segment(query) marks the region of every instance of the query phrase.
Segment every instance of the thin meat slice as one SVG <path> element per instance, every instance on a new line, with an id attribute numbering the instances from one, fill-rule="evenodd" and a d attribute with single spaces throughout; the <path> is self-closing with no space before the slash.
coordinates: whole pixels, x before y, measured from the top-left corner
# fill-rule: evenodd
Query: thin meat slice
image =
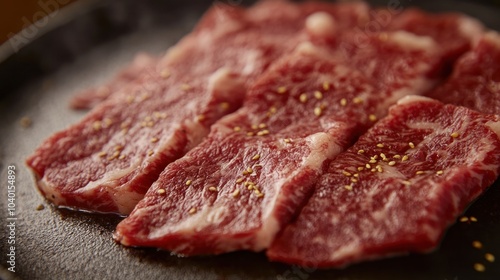
<path id="1" fill-rule="evenodd" d="M 183 53 L 194 55 L 194 58 L 184 62 L 184 57 L 177 59 L 179 63 L 197 63 L 206 59 L 197 55 L 201 46 L 208 48 L 203 52 L 204 56 L 213 56 L 216 60 L 233 62 L 237 65 L 235 69 L 246 78 L 245 83 L 250 85 L 272 61 L 280 56 L 282 52 L 273 50 L 276 46 L 265 48 L 266 44 L 279 45 L 280 50 L 291 49 L 296 45 L 297 39 L 290 39 L 291 35 L 303 29 L 305 24 L 309 26 L 310 36 L 323 40 L 329 41 L 337 31 L 363 24 L 368 20 L 369 6 L 363 2 L 338 4 L 309 2 L 301 4 L 293 4 L 286 1 L 262 1 L 247 10 L 237 7 L 218 3 L 213 6 L 198 23 L 191 34 L 187 35 L 181 42 L 164 56 L 159 58 L 154 58 L 140 53 L 133 62 L 122 71 L 113 79 L 104 85 L 78 93 L 70 102 L 70 106 L 75 109 L 88 109 L 94 107 L 114 94 L 118 94 L 132 83 L 143 84 L 151 83 L 150 76 L 156 76 L 155 72 L 161 72 L 168 77 L 169 73 L 163 69 L 173 58 L 169 52 L 177 53 L 177 50 L 182 49 Z M 262 42 L 264 49 L 252 50 L 256 42 Z M 333 17 L 335 22 L 324 22 L 325 15 Z M 220 37 L 230 38 L 231 35 L 240 38 L 229 40 L 225 42 Z M 254 34 L 240 36 L 242 31 Z M 310 18 L 313 14 L 319 14 Z"/>
<path id="2" fill-rule="evenodd" d="M 185 156 L 168 166 L 134 210 L 117 228 L 114 238 L 124 245 L 158 247 L 183 255 L 216 254 L 243 249 L 259 251 L 268 247 L 276 235 L 302 205 L 313 190 L 312 186 L 322 171 L 324 163 L 345 149 L 379 117 L 385 115 L 390 102 L 410 93 L 421 93 L 434 84 L 427 74 L 434 72 L 440 60 L 432 40 L 417 47 L 410 43 L 422 39 L 407 33 L 395 32 L 382 39 L 378 35 L 371 38 L 371 47 L 352 52 L 353 56 L 345 57 L 336 49 L 324 49 L 305 42 L 296 51 L 276 62 L 250 90 L 243 108 L 216 123 L 207 139 Z M 376 68 L 398 73 L 380 81 L 378 75 L 369 76 L 353 67 L 368 55 Z"/>
<path id="3" fill-rule="evenodd" d="M 140 53 L 135 56 L 134 60 L 114 77 L 112 81 L 107 84 L 95 88 L 91 88 L 83 91 L 74 96 L 70 101 L 70 106 L 74 109 L 89 109 L 97 105 L 109 97 L 114 92 L 116 92 L 122 89 L 132 82 L 138 82 L 149 74 L 147 70 L 157 63 L 157 58 L 145 53 Z"/>
<path id="4" fill-rule="evenodd" d="M 247 10 L 219 5 L 208 13 L 201 22 L 208 28 L 195 31 L 196 36 L 188 36 L 172 49 L 152 68 L 145 69 L 143 75 L 112 94 L 95 108 L 80 122 L 56 134 L 45 141 L 27 161 L 28 166 L 35 172 L 39 189 L 45 197 L 56 205 L 92 211 L 128 214 L 142 197 L 164 168 L 173 161 L 179 158 L 196 145 L 208 134 L 210 126 L 221 117 L 238 109 L 245 95 L 247 86 L 287 49 L 292 48 L 303 38 L 310 37 L 306 31 L 301 32 L 308 15 L 301 11 L 300 6 L 281 2 L 265 2 Z M 359 4 L 352 4 L 351 15 L 356 18 Z M 267 15 L 259 12 L 267 10 Z"/>
<path id="5" fill-rule="evenodd" d="M 500 35 L 495 32 L 490 32 L 482 37 L 474 49 L 459 59 L 450 78 L 442 85 L 427 95 L 442 102 L 468 107 L 477 111 L 489 114 L 500 114 Z"/>
<path id="6" fill-rule="evenodd" d="M 465 108 L 448 105 L 423 97 L 404 98 L 391 108 L 389 116 L 383 119 L 361 137 L 355 145 L 335 158 L 317 184 L 314 193 L 296 220 L 286 227 L 266 253 L 271 260 L 300 265 L 323 268 L 344 266 L 359 261 L 406 253 L 410 251 L 425 252 L 436 247 L 445 230 L 467 206 L 495 181 L 500 171 L 500 118 L 495 115 L 484 115 Z"/>
<path id="7" fill-rule="evenodd" d="M 462 14 L 456 13 L 451 13 L 431 14 L 414 8 L 408 9 L 393 18 L 388 14 L 380 14 L 374 18 L 386 24 L 386 30 L 392 31 L 397 30 L 404 30 L 420 36 L 428 36 L 434 39 L 440 46 L 443 54 L 443 58 L 451 69 L 455 60 L 460 57 L 463 53 L 468 52 L 484 33 L 484 27 L 478 20 Z"/>

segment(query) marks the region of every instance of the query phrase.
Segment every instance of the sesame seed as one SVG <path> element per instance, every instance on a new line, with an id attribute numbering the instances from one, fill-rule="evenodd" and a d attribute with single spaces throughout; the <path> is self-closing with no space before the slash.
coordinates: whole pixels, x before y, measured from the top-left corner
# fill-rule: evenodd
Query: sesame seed
<path id="1" fill-rule="evenodd" d="M 469 221 L 469 218 L 465 216 L 463 217 L 462 217 L 458 220 L 461 222 L 465 222 Z"/>
<path id="2" fill-rule="evenodd" d="M 258 193 L 256 196 L 259 198 L 263 198 L 264 196 L 264 194 L 262 193 Z"/>
<path id="3" fill-rule="evenodd" d="M 365 153 L 365 151 L 361 149 L 362 150 L 358 150 L 358 152 L 356 153 L 361 154 Z"/>
<path id="4" fill-rule="evenodd" d="M 365 166 L 367 169 L 371 169 L 371 165 L 370 164 L 366 164 Z"/>
<path id="5" fill-rule="evenodd" d="M 481 249 L 483 246 L 481 242 L 477 241 L 473 241 L 472 244 L 473 247 L 477 249 Z"/>
<path id="6" fill-rule="evenodd" d="M 330 89 L 330 84 L 327 82 L 323 82 L 323 88 L 325 91 Z"/>
<path id="7" fill-rule="evenodd" d="M 95 130 L 100 130 L 101 128 L 101 122 L 99 121 L 95 121 L 93 124 L 94 131 Z"/>
<path id="8" fill-rule="evenodd" d="M 344 188 L 349 191 L 352 191 L 353 187 L 352 185 L 345 185 Z"/>
<path id="9" fill-rule="evenodd" d="M 189 214 L 195 214 L 197 211 L 198 210 L 194 207 L 189 210 Z"/>
<path id="10" fill-rule="evenodd" d="M 244 180 L 244 178 L 238 178 L 236 181 L 237 184 L 242 183 Z"/>
<path id="11" fill-rule="evenodd" d="M 485 255 L 485 259 L 490 262 L 493 263 L 495 261 L 495 257 L 494 255 L 490 253 L 486 253 Z"/>
<path id="12" fill-rule="evenodd" d="M 254 133 L 252 132 L 247 132 L 247 136 L 254 136 Z"/>
<path id="13" fill-rule="evenodd" d="M 353 174 L 353 176 L 354 177 L 358 178 L 360 176 L 358 175 L 360 174 L 357 173 Z"/>
<path id="14" fill-rule="evenodd" d="M 358 179 L 354 178 L 351 178 L 351 181 L 355 183 L 358 182 Z"/>
<path id="15" fill-rule="evenodd" d="M 240 193 L 240 190 L 238 189 L 236 189 L 232 194 L 233 197 L 238 197 Z"/>
<path id="16" fill-rule="evenodd" d="M 471 216 L 470 219 L 470 221 L 475 222 L 477 222 L 477 218 L 473 216 Z"/>
<path id="17" fill-rule="evenodd" d="M 210 190 L 208 191 L 217 192 L 218 190 L 216 187 L 212 186 L 208 188 Z"/>
<path id="18" fill-rule="evenodd" d="M 269 134 L 270 133 L 269 130 L 265 129 L 266 130 L 262 130 L 257 133 L 258 136 L 264 136 Z"/>
<path id="19" fill-rule="evenodd" d="M 270 106 L 269 113 L 273 114 L 277 112 L 277 108 L 273 106 L 271 108 Z"/>
<path id="20" fill-rule="evenodd" d="M 317 106 L 314 110 L 314 114 L 319 117 L 319 115 L 320 117 L 322 113 L 322 109 L 318 107 Z"/>
<path id="21" fill-rule="evenodd" d="M 229 109 L 230 105 L 228 102 L 222 102 L 221 104 L 220 102 L 220 107 L 224 110 L 225 110 Z"/>
<path id="22" fill-rule="evenodd" d="M 357 170 L 359 171 L 363 171 L 364 169 L 364 167 L 358 167 Z"/>
<path id="23" fill-rule="evenodd" d="M 105 157 L 107 154 L 108 153 L 103 151 L 98 154 L 100 158 L 101 157 Z"/>
<path id="24" fill-rule="evenodd" d="M 377 117 L 373 114 L 370 114 L 369 116 L 369 120 L 373 122 L 377 121 Z"/>
<path id="25" fill-rule="evenodd" d="M 415 147 L 414 143 L 410 142 L 408 143 L 410 144 L 408 144 L 411 149 L 414 149 Z"/>
<path id="26" fill-rule="evenodd" d="M 408 160 L 410 158 L 406 155 L 403 156 L 401 161 L 403 162 Z"/>
<path id="27" fill-rule="evenodd" d="M 120 155 L 119 158 L 121 160 L 125 158 L 125 155 Z"/>
<path id="28" fill-rule="evenodd" d="M 384 153 L 380 153 L 380 157 L 383 159 L 386 159 L 387 158 L 385 154 Z"/>
<path id="29" fill-rule="evenodd" d="M 246 170 L 248 174 L 249 174 L 253 173 L 253 169 L 250 167 L 249 166 Z"/>
<path id="30" fill-rule="evenodd" d="M 450 136 L 453 138 L 455 138 L 459 137 L 459 133 L 457 132 L 453 132 Z"/>
<path id="31" fill-rule="evenodd" d="M 254 130 L 257 130 L 258 129 L 258 125 L 257 124 L 253 124 L 252 126 L 251 124 L 251 128 Z"/>
<path id="32" fill-rule="evenodd" d="M 373 169 L 372 167 L 371 172 L 376 172 L 378 170 L 374 168 Z"/>
<path id="33" fill-rule="evenodd" d="M 236 132 L 240 132 L 241 131 L 241 127 L 237 126 L 232 129 Z"/>
<path id="34" fill-rule="evenodd" d="M 279 94 L 283 94 L 287 92 L 287 88 L 284 86 L 282 86 L 278 88 L 277 91 Z"/>
<path id="35" fill-rule="evenodd" d="M 474 269 L 479 272 L 483 272 L 485 271 L 485 267 L 484 265 L 479 263 L 475 263 L 474 265 Z"/>
<path id="36" fill-rule="evenodd" d="M 347 104 L 347 99 L 343 98 L 340 100 L 340 105 L 342 106 L 346 106 Z"/>
<path id="37" fill-rule="evenodd" d="M 154 143 L 158 142 L 159 139 L 155 137 L 151 139 L 151 142 Z"/>
<path id="38" fill-rule="evenodd" d="M 166 193 L 166 190 L 164 189 L 159 189 L 158 188 L 157 193 L 161 195 Z"/>
<path id="39" fill-rule="evenodd" d="M 259 160 L 260 159 L 260 155 L 258 154 L 257 154 L 253 156 L 252 159 L 253 160 Z"/>
<path id="40" fill-rule="evenodd" d="M 268 127 L 267 126 L 265 123 L 261 123 L 261 125 L 260 123 L 258 127 L 261 129 Z"/>
<path id="41" fill-rule="evenodd" d="M 376 145 L 378 148 L 382 148 L 385 146 L 383 144 L 379 143 Z"/>
<path id="42" fill-rule="evenodd" d="M 192 87 L 188 84 L 182 84 L 181 87 L 182 90 L 186 91 L 191 89 Z"/>
<path id="43" fill-rule="evenodd" d="M 160 72 L 160 76 L 165 79 L 170 77 L 171 74 L 170 73 L 168 70 L 165 69 Z"/>
<path id="44" fill-rule="evenodd" d="M 342 171 L 343 175 L 347 176 L 348 177 L 352 176 L 352 174 L 350 172 L 346 171 Z"/>
<path id="45" fill-rule="evenodd" d="M 282 140 L 286 143 L 290 143 L 293 141 L 289 138 L 287 138 Z"/>
<path id="46" fill-rule="evenodd" d="M 151 156 L 155 153 L 151 150 L 150 150 L 147 152 L 149 156 Z"/>
<path id="47" fill-rule="evenodd" d="M 307 95 L 304 93 L 302 93 L 299 97 L 300 102 L 302 103 L 306 103 L 308 99 Z"/>
<path id="48" fill-rule="evenodd" d="M 368 162 L 373 164 L 378 162 L 377 161 L 377 160 L 372 158 L 372 159 Z"/>
<path id="49" fill-rule="evenodd" d="M 323 98 L 323 94 L 319 91 L 315 91 L 314 93 L 314 97 L 319 100 Z"/>
<path id="50" fill-rule="evenodd" d="M 407 186 L 410 186 L 411 184 L 411 182 L 406 180 L 402 181 L 403 184 Z"/>
<path id="51" fill-rule="evenodd" d="M 416 171 L 415 175 L 416 173 L 416 175 L 420 175 L 424 174 L 424 171 Z"/>
<path id="52" fill-rule="evenodd" d="M 185 183 L 186 186 L 190 186 L 192 184 L 192 180 L 187 180 Z"/>
<path id="53" fill-rule="evenodd" d="M 440 170 L 436 172 L 437 175 L 441 175 L 445 172 L 442 170 Z"/>
<path id="54" fill-rule="evenodd" d="M 398 159 L 402 158 L 401 157 L 400 155 L 394 155 L 393 158 Z"/>
<path id="55" fill-rule="evenodd" d="M 395 161 L 391 161 L 387 164 L 390 166 L 393 166 L 397 163 Z"/>
<path id="56" fill-rule="evenodd" d="M 119 151 L 123 150 L 124 147 L 121 145 L 116 145 L 114 148 L 115 151 Z"/>
<path id="57" fill-rule="evenodd" d="M 364 100 L 358 97 L 356 97 L 353 99 L 353 103 L 358 104 L 362 103 L 363 101 Z"/>

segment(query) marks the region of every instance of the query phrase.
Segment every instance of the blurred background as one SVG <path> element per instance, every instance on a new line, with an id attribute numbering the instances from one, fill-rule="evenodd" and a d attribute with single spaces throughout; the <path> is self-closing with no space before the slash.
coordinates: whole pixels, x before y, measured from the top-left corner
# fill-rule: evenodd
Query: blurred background
<path id="1" fill-rule="evenodd" d="M 76 2 L 89 1 L 87 0 L 0 0 L 0 44 L 4 43 L 10 37 L 28 26 L 37 20 L 43 20 L 43 17 L 61 8 Z M 474 2 L 500 6 L 500 0 L 468 0 Z M 455 0 L 459 2 L 466 0 Z M 211 0 L 207 0 L 208 3 Z"/>

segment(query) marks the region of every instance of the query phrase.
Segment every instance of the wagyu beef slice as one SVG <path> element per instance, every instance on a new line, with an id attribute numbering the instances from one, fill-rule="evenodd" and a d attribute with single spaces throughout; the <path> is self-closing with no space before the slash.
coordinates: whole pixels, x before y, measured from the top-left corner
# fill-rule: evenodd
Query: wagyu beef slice
<path id="1" fill-rule="evenodd" d="M 353 140 L 375 122 L 377 117 L 385 114 L 390 102 L 410 93 L 423 93 L 434 83 L 426 76 L 435 70 L 440 59 L 436 54 L 436 46 L 431 40 L 408 48 L 410 42 L 419 38 L 404 32 L 388 33 L 386 38 L 371 37 L 371 48 L 356 51 L 348 58 L 338 54 L 336 49 L 325 49 L 304 43 L 294 52 L 273 65 L 250 90 L 243 108 L 215 124 L 208 138 L 184 157 L 169 165 L 130 215 L 117 226 L 115 238 L 124 245 L 157 247 L 185 255 L 216 254 L 242 249 L 259 251 L 268 247 L 277 233 L 301 207 L 313 190 L 313 183 L 321 173 L 324 163 L 349 146 Z M 386 69 L 394 79 L 379 79 L 379 74 L 369 75 L 350 66 L 361 64 L 361 60 L 369 56 L 376 69 Z"/>
<path id="2" fill-rule="evenodd" d="M 494 182 L 500 170 L 500 119 L 494 115 L 482 115 L 466 108 L 447 105 L 422 97 L 412 97 L 400 101 L 398 105 L 391 108 L 389 116 L 383 119 L 361 137 L 355 145 L 335 158 L 317 184 L 313 195 L 302 209 L 298 218 L 286 227 L 267 252 L 270 259 L 287 263 L 318 267 L 337 267 L 364 260 L 405 253 L 409 251 L 425 252 L 436 247 L 444 231 L 469 204 Z"/>

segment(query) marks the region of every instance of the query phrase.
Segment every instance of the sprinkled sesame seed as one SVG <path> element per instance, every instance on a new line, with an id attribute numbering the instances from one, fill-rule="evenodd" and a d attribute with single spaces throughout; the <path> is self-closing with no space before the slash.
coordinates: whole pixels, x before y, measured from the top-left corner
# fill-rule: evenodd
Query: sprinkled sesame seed
<path id="1" fill-rule="evenodd" d="M 154 143 L 158 142 L 159 139 L 155 137 L 151 139 L 151 142 Z"/>
<path id="2" fill-rule="evenodd" d="M 410 158 L 406 155 L 403 156 L 401 161 L 403 162 L 408 160 Z"/>
<path id="3" fill-rule="evenodd" d="M 258 136 L 264 136 L 269 134 L 270 133 L 269 130 L 265 129 L 266 130 L 262 130 L 257 133 Z"/>
<path id="4" fill-rule="evenodd" d="M 457 132 L 453 132 L 450 136 L 453 138 L 455 138 L 459 137 L 459 133 Z"/>
<path id="5" fill-rule="evenodd" d="M 424 171 L 416 171 L 415 175 L 416 173 L 416 175 L 420 175 L 424 174 Z"/>
<path id="6" fill-rule="evenodd" d="M 349 191 L 352 191 L 353 187 L 352 185 L 345 185 L 344 188 Z"/>
<path id="7" fill-rule="evenodd" d="M 105 157 L 107 154 L 108 153 L 103 151 L 98 154 L 100 158 L 101 157 Z"/>
<path id="8" fill-rule="evenodd" d="M 362 103 L 363 101 L 364 100 L 358 97 L 356 97 L 353 99 L 353 103 L 358 104 Z"/>
<path id="9" fill-rule="evenodd" d="M 253 124 L 252 126 L 251 124 L 251 128 L 254 130 L 257 130 L 258 129 L 258 125 L 257 124 Z"/>
<path id="10" fill-rule="evenodd" d="M 277 112 L 277 108 L 273 106 L 271 108 L 270 106 L 269 112 L 273 114 Z"/>
<path id="11" fill-rule="evenodd" d="M 373 163 L 371 164 L 377 163 L 377 160 L 373 159 L 372 158 L 369 162 L 369 163 Z"/>
<path id="12" fill-rule="evenodd" d="M 356 153 L 361 154 L 365 153 L 365 151 L 361 149 L 362 150 L 358 150 L 358 152 Z"/>
<path id="13" fill-rule="evenodd" d="M 263 198 L 264 196 L 264 194 L 263 193 L 259 193 L 255 195 L 259 198 Z"/>
<path id="14" fill-rule="evenodd" d="M 247 132 L 247 136 L 254 136 L 254 133 L 252 132 Z"/>
<path id="15" fill-rule="evenodd" d="M 376 172 L 378 170 L 374 168 L 373 169 L 372 167 L 371 172 Z"/>
<path id="16" fill-rule="evenodd" d="M 241 127 L 237 126 L 232 129 L 236 132 L 240 132 L 241 131 Z"/>
<path id="17" fill-rule="evenodd" d="M 315 91 L 314 93 L 314 97 L 319 100 L 323 98 L 323 94 L 319 91 Z"/>
<path id="18" fill-rule="evenodd" d="M 352 174 L 350 172 L 346 171 L 342 171 L 343 175 L 347 176 L 348 177 L 352 176 Z"/>
<path id="19" fill-rule="evenodd" d="M 253 156 L 252 159 L 253 160 L 259 160 L 260 159 L 260 155 L 258 154 L 257 154 Z"/>
<path id="20" fill-rule="evenodd" d="M 189 210 L 189 214 L 195 214 L 197 211 L 198 210 L 194 207 Z"/>
<path id="21" fill-rule="evenodd" d="M 250 167 L 249 166 L 246 170 L 249 174 L 253 173 L 253 169 Z"/>
<path id="22" fill-rule="evenodd" d="M 304 93 L 302 93 L 299 97 L 300 102 L 303 103 L 307 102 L 308 98 L 306 94 Z"/>
<path id="23" fill-rule="evenodd" d="M 486 253 L 485 255 L 485 259 L 490 262 L 491 262 L 491 263 L 495 261 L 495 257 L 494 255 L 490 253 Z"/>
<path id="24" fill-rule="evenodd" d="M 411 182 L 406 180 L 402 181 L 403 184 L 407 186 L 410 186 L 411 184 Z"/>
<path id="25" fill-rule="evenodd" d="M 261 125 L 260 123 L 258 127 L 261 129 L 268 127 L 267 126 L 265 123 L 261 123 Z"/>
<path id="26" fill-rule="evenodd" d="M 359 171 L 363 171 L 364 169 L 364 167 L 358 167 L 357 170 Z"/>
<path id="27" fill-rule="evenodd" d="M 166 190 L 164 189 L 158 189 L 157 192 L 159 194 L 165 194 L 166 192 Z"/>
<path id="28" fill-rule="evenodd" d="M 238 178 L 236 181 L 237 185 L 238 184 L 244 181 L 244 178 Z"/>
<path id="29" fill-rule="evenodd" d="M 121 160 L 125 158 L 125 155 L 120 155 L 119 158 Z"/>
<path id="30" fill-rule="evenodd" d="M 483 246 L 481 242 L 479 241 L 473 241 L 472 244 L 473 247 L 477 249 L 481 249 Z"/>
<path id="31" fill-rule="evenodd" d="M 208 188 L 209 190 L 209 191 L 213 192 L 217 192 L 218 190 L 216 187 L 212 186 Z"/>
<path id="32" fill-rule="evenodd" d="M 99 121 L 95 121 L 93 124 L 93 128 L 96 130 L 100 130 L 101 128 L 101 122 Z"/>
<path id="33" fill-rule="evenodd" d="M 442 170 L 440 170 L 436 172 L 437 175 L 441 175 L 445 172 Z"/>
<path id="34" fill-rule="evenodd" d="M 465 216 L 462 217 L 458 220 L 461 222 L 465 222 L 469 221 L 469 218 Z"/>
<path id="35" fill-rule="evenodd" d="M 233 197 L 238 197 L 240 193 L 240 190 L 238 189 L 236 189 L 232 194 Z"/>
<path id="36" fill-rule="evenodd" d="M 185 183 L 186 186 L 190 186 L 192 184 L 192 180 L 190 180 L 188 179 Z"/>
<path id="37" fill-rule="evenodd" d="M 168 70 L 165 69 L 160 72 L 160 76 L 165 79 L 170 77 L 171 74 L 170 73 Z"/>
<path id="38" fill-rule="evenodd" d="M 277 91 L 279 94 L 283 94 L 287 92 L 287 88 L 284 86 L 282 86 L 278 88 Z"/>
<path id="39" fill-rule="evenodd" d="M 186 91 L 191 89 L 192 87 L 188 84 L 182 84 L 181 87 L 182 90 Z"/>
<path id="40" fill-rule="evenodd" d="M 155 153 L 151 150 L 150 150 L 147 152 L 149 156 L 151 156 Z"/>
<path id="41" fill-rule="evenodd" d="M 379 143 L 376 145 L 378 148 L 382 148 L 385 146 L 383 144 Z"/>
<path id="42" fill-rule="evenodd" d="M 393 158 L 398 159 L 402 158 L 401 157 L 400 155 L 394 155 Z"/>
<path id="43" fill-rule="evenodd" d="M 322 113 L 322 109 L 318 107 L 317 106 L 314 110 L 314 114 L 319 117 L 319 115 L 320 117 Z"/>
<path id="44" fill-rule="evenodd" d="M 221 104 L 220 102 L 220 107 L 224 110 L 225 110 L 229 109 L 230 105 L 228 102 L 222 102 Z"/>
<path id="45" fill-rule="evenodd" d="M 397 163 L 395 161 L 391 161 L 387 164 L 390 166 L 393 166 Z"/>
<path id="46" fill-rule="evenodd" d="M 479 263 L 475 263 L 474 265 L 474 269 L 479 272 L 483 272 L 485 271 L 485 267 L 484 265 Z"/>
<path id="47" fill-rule="evenodd" d="M 377 117 L 373 114 L 370 114 L 369 116 L 369 120 L 373 122 L 377 121 Z"/>
<path id="48" fill-rule="evenodd" d="M 470 219 L 470 221 L 475 222 L 477 222 L 477 218 L 473 216 L 471 216 Z"/>
<path id="49" fill-rule="evenodd" d="M 347 99 L 343 98 L 340 100 L 340 105 L 342 106 L 346 106 L 347 104 Z"/>
<path id="50" fill-rule="evenodd" d="M 351 178 L 351 181 L 355 183 L 358 182 L 358 179 L 354 178 Z"/>
<path id="51" fill-rule="evenodd" d="M 371 169 L 371 165 L 370 164 L 366 164 L 365 166 L 367 169 Z"/>
<path id="52" fill-rule="evenodd" d="M 323 89 L 325 90 L 329 90 L 330 88 L 330 84 L 327 82 L 323 82 Z"/>
<path id="53" fill-rule="evenodd" d="M 415 147 L 414 143 L 413 142 L 409 142 L 409 144 L 408 144 L 411 149 L 414 149 Z"/>

